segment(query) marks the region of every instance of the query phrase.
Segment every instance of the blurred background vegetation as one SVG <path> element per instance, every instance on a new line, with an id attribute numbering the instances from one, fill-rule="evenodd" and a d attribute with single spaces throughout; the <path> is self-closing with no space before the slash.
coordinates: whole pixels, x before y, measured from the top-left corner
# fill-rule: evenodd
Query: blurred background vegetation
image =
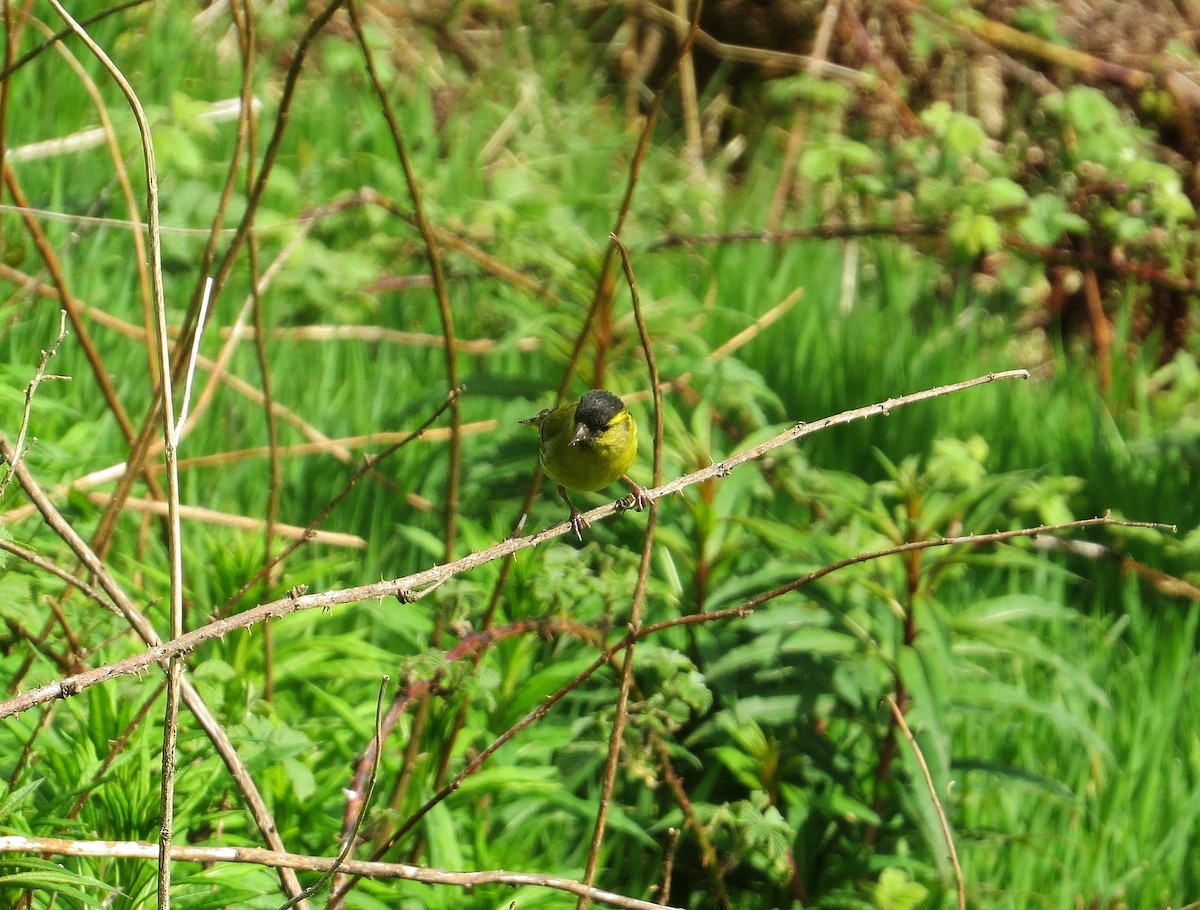
<path id="1" fill-rule="evenodd" d="M 1196 309 L 1200 13 L 1186 2 L 708 2 L 693 52 L 671 66 L 694 8 L 683 3 L 361 2 L 359 11 L 441 250 L 461 383 L 461 459 L 451 458 L 450 418 L 375 466 L 320 526 L 356 539 L 308 544 L 237 599 L 263 563 L 268 522 L 307 527 L 388 434 L 416 430 L 450 389 L 442 319 L 404 173 L 345 8 L 305 42 L 323 3 L 242 2 L 207 5 L 79 3 L 73 13 L 128 77 L 154 122 L 169 319 L 188 338 L 202 278 L 217 271 L 243 217 L 253 240 L 236 246 L 204 331 L 194 413 L 180 451 L 182 502 L 247 520 L 238 528 L 201 516 L 183 525 L 188 627 L 307 586 L 311 592 L 400 576 L 488 546 L 514 532 L 536 464 L 536 439 L 516 422 L 549 405 L 568 371 L 571 395 L 601 384 L 627 397 L 645 435 L 634 478 L 649 483 L 653 413 L 645 360 L 619 268 L 600 272 L 635 160 L 641 164 L 624 227 L 664 392 L 663 477 L 671 479 L 759 443 L 792 424 L 996 370 L 1029 368 L 1029 382 L 993 384 L 824 432 L 660 503 L 645 621 L 728 608 L 828 563 L 899 543 L 1112 515 L 1177 525 L 1177 534 L 1122 528 L 998 547 L 943 548 L 861 564 L 770 602 L 743 619 L 676 628 L 639 645 L 621 767 L 596 884 L 653 901 L 669 867 L 673 907 L 954 907 L 951 861 L 923 773 L 882 696 L 899 700 L 949 817 L 970 907 L 1170 908 L 1200 900 L 1200 659 L 1200 379 Z M 258 780 L 289 850 L 335 856 L 353 768 L 372 737 L 380 678 L 438 683 L 387 739 L 358 857 L 370 855 L 467 762 L 591 662 L 626 626 L 646 518 L 631 512 L 594 525 L 581 545 L 565 537 L 458 577 L 414 605 L 375 601 L 292 617 L 208 644 L 189 657 L 189 674 Z M 64 24 L 47 2 L 8 4 L 0 288 L 0 432 L 15 440 L 40 352 L 54 345 L 66 288 L 78 313 L 33 398 L 25 463 L 84 537 L 96 534 L 115 479 L 88 476 L 124 462 L 156 392 L 146 339 L 146 289 L 120 173 L 144 221 L 145 178 L 134 119 L 112 80 L 76 38 L 45 44 Z M 492 757 L 383 855 L 449 869 L 504 869 L 583 877 L 620 673 L 601 670 Z M 152 841 L 157 837 L 161 673 L 112 681 L 0 724 L 0 834 Z M 143 650 L 121 621 L 11 551 L 0 550 L 0 674 L 10 694 Z M 18 907 L 140 907 L 154 904 L 153 862 L 0 856 L 0 905 Z M 176 842 L 262 843 L 210 742 L 184 714 Z M 126 507 L 105 558 L 165 636 L 168 576 L 160 519 Z M 575 898 L 557 891 L 360 881 L 345 907 L 567 907 Z M 278 907 L 284 899 L 269 868 L 177 866 L 178 907 Z M 0 537 L 71 569 L 74 560 L 11 482 L 0 499 Z M 444 654 L 471 631 L 536 618 L 558 620 L 555 635 L 505 635 L 471 663 Z M 561 521 L 565 510 L 544 487 L 528 527 Z M 637 140 L 660 87 L 663 105 L 641 158 Z M 262 196 L 247 202 L 266 157 L 273 161 Z M 241 93 L 253 95 L 253 118 L 238 122 Z M 139 477 L 132 506 L 158 495 Z"/>

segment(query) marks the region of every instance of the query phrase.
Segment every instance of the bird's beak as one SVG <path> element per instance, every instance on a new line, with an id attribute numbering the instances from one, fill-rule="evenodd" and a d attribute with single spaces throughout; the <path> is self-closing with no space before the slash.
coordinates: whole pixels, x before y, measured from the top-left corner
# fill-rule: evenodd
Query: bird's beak
<path id="1" fill-rule="evenodd" d="M 540 429 L 542 423 L 546 417 L 550 413 L 550 409 L 543 409 L 537 414 L 531 417 L 519 421 L 520 424 Z"/>
<path id="2" fill-rule="evenodd" d="M 591 431 L 587 425 L 582 423 L 577 423 L 576 426 L 575 432 L 570 442 L 571 445 L 574 445 L 581 441 L 589 435 Z"/>

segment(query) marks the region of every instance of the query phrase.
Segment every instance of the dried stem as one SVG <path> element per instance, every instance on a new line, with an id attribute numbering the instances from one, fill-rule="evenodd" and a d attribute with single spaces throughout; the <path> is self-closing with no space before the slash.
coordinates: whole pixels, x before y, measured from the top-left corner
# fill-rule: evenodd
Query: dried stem
<path id="1" fill-rule="evenodd" d="M 369 43 L 366 38 L 357 5 L 353 0 L 349 0 L 347 6 L 369 76 L 388 126 L 397 155 L 401 164 L 412 201 L 417 225 L 425 245 L 443 331 L 447 382 L 452 391 L 450 400 L 451 416 L 450 459 L 444 515 L 444 537 L 445 559 L 452 560 L 455 547 L 461 465 L 461 409 L 456 390 L 461 391 L 458 375 L 457 348 L 450 303 L 443 274 L 437 238 L 425 211 L 419 184 L 407 150 L 405 141 L 387 91 L 380 79 Z"/>
<path id="2" fill-rule="evenodd" d="M 629 693 L 633 685 L 634 643 L 633 639 L 625 651 L 597 813 L 584 878 L 587 885 L 593 883 L 612 797 L 625 731 Z M 615 232 L 609 239 L 619 253 L 631 294 L 632 306 L 649 372 L 649 384 L 654 396 L 655 423 L 653 457 L 653 487 L 661 482 L 663 421 L 662 408 L 662 393 L 656 359 L 642 310 L 640 296 L 627 249 Z M 649 504 L 649 513 L 637 578 L 632 599 L 629 627 L 631 635 L 636 636 L 642 624 L 642 615 L 657 522 L 658 502 L 652 499 Z M 578 910 L 586 910 L 587 898 L 582 895 L 577 903 Z"/>
<path id="3" fill-rule="evenodd" d="M 183 582 L 180 534 L 178 473 L 176 467 L 175 426 L 165 302 L 163 289 L 157 177 L 157 168 L 149 123 L 141 104 L 131 85 L 105 52 L 70 15 L 58 0 L 48 0 L 58 14 L 97 58 L 120 88 L 134 113 L 141 138 L 146 175 L 151 279 L 154 306 L 158 361 L 161 372 L 160 392 L 167 471 L 168 545 L 170 568 L 170 628 L 172 639 L 183 633 Z M 170 847 L 173 834 L 175 763 L 182 660 L 176 656 L 169 661 L 166 707 L 163 740 L 158 898 L 160 910 L 169 910 L 171 903 Z"/>
<path id="4" fill-rule="evenodd" d="M 598 903 L 627 910 L 664 910 L 662 905 L 592 888 L 572 880 L 539 874 L 493 870 L 463 872 L 424 868 L 409 865 L 323 857 L 244 847 L 201 847 L 176 845 L 171 848 L 171 858 L 175 861 L 208 865 L 221 862 L 248 863 L 282 869 L 323 872 L 340 867 L 357 875 L 379 879 L 393 879 L 464 888 L 498 884 L 514 887 L 540 887 L 586 896 Z M 127 841 L 96 841 L 35 838 L 19 835 L 0 837 L 0 854 L 13 853 L 110 858 L 153 859 L 156 848 L 151 844 Z"/>
<path id="5" fill-rule="evenodd" d="M 370 803 L 377 780 L 382 747 L 383 725 L 383 702 L 390 676 L 384 675 L 381 681 L 376 703 L 374 736 L 373 745 L 375 746 L 368 776 L 365 786 L 365 794 L 360 795 L 362 810 L 357 816 L 353 826 L 344 839 L 337 857 L 331 867 L 327 869 L 317 881 L 300 895 L 289 900 L 282 905 L 278 910 L 290 910 L 303 900 L 319 893 L 331 879 L 338 875 L 357 841 L 358 833 L 366 817 L 366 810 Z"/>
<path id="6" fill-rule="evenodd" d="M 965 910 L 966 904 L 965 885 L 950 827 L 927 764 L 920 748 L 897 702 L 889 696 L 884 695 L 894 718 L 912 749 L 921 769 L 929 793 L 942 830 L 955 876 L 958 905 L 958 910 Z"/>
<path id="7" fill-rule="evenodd" d="M 486 549 L 410 575 L 369 584 L 275 600 L 193 630 L 179 638 L 115 663 L 43 686 L 0 704 L 0 720 L 56 697 L 65 697 L 111 677 L 142 670 L 172 655 L 189 652 L 206 641 L 258 624 L 266 619 L 312 609 L 326 609 L 341 604 L 398 597 L 407 602 L 417 600 L 452 577 L 570 532 L 570 521 L 565 521 L 526 537 L 510 537 Z M 1029 378 L 1026 369 L 994 373 L 857 408 L 810 423 L 800 423 L 757 446 L 656 487 L 643 491 L 648 502 L 665 497 L 714 477 L 725 475 L 743 463 L 760 458 L 771 450 L 829 428 L 875 416 L 886 415 L 895 409 L 997 381 Z M 583 513 L 589 523 L 626 510 L 627 504 L 623 499 Z M 922 545 L 942 545 L 988 539 L 988 534 L 980 537 L 942 539 Z M 39 510 L 59 514 L 37 487 Z M 1097 524 L 1118 524 L 1114 519 L 1103 518 L 1068 525 L 1073 528 Z M 23 467 L 17 478 L 25 486 L 33 481 Z M 11 450 L 6 439 L 0 433 L 0 453 Z M 1040 528 L 1015 537 L 1047 532 L 1053 528 Z M 858 559 L 837 563 L 836 567 L 851 564 Z"/>
<path id="8" fill-rule="evenodd" d="M 66 311 L 60 311 L 60 325 L 56 338 L 50 347 L 41 351 L 37 368 L 25 391 L 23 412 L 14 449 L 15 453 L 0 480 L 0 498 L 2 498 L 19 462 L 23 459 L 27 450 L 26 441 L 31 415 L 33 399 L 41 382 L 48 380 L 66 380 L 70 377 L 52 375 L 46 376 L 46 369 L 50 360 L 57 352 L 59 346 L 67 334 L 66 323 Z"/>
<path id="9" fill-rule="evenodd" d="M 150 648 L 165 647 L 150 622 L 118 583 L 96 553 L 61 515 L 23 464 L 18 466 L 16 477 L 26 494 L 37 507 L 48 524 L 95 577 L 99 586 L 111 599 L 129 624 Z M 284 847 L 274 819 L 247 768 L 226 733 L 189 680 L 185 676 L 182 680 L 182 697 L 199 724 L 211 740 L 242 793 L 260 831 L 273 849 L 283 851 Z M 280 873 L 285 892 L 290 896 L 298 894 L 301 889 L 294 872 L 282 868 Z M 0 456 L 9 457 L 12 451 L 7 439 L 0 432 Z M 182 657 L 186 651 L 180 650 L 151 663 L 166 663 L 168 658 Z"/>
<path id="10" fill-rule="evenodd" d="M 632 158 L 624 193 L 611 234 L 620 237 L 629 213 L 643 162 L 648 151 L 655 123 L 669 86 L 670 76 L 676 72 L 682 59 L 689 54 L 699 26 L 699 22 L 704 0 L 697 0 L 690 27 L 673 60 L 667 70 L 667 74 L 646 115 L 645 122 Z M 556 402 L 561 402 L 565 397 L 584 347 L 593 330 L 598 316 L 611 307 L 613 281 L 611 273 L 616 247 L 611 243 L 606 246 L 605 256 L 600 268 L 593 297 L 568 360 L 556 397 Z M 598 348 L 591 384 L 595 388 L 603 384 L 605 352 L 601 344 Z"/>

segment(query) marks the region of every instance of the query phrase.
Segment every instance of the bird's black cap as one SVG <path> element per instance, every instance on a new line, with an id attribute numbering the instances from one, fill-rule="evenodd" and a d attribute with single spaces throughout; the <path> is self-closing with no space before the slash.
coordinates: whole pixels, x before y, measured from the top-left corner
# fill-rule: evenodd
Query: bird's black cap
<path id="1" fill-rule="evenodd" d="M 574 417 L 576 424 L 581 424 L 593 431 L 600 431 L 607 427 L 614 417 L 625 410 L 625 405 L 619 397 L 606 390 L 591 390 L 584 394 L 581 398 L 576 409 Z"/>

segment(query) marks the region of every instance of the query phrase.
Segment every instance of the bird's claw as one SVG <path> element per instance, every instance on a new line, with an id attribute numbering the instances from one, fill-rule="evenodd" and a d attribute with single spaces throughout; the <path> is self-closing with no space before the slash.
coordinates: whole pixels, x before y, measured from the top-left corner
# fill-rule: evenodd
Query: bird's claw
<path id="1" fill-rule="evenodd" d="M 589 525 L 588 520 L 578 511 L 572 508 L 570 519 L 570 527 L 578 541 L 582 541 L 582 533 Z"/>
<path id="2" fill-rule="evenodd" d="M 649 503 L 650 499 L 646 492 L 642 487 L 626 477 L 625 479 L 632 489 L 632 495 L 623 498 L 619 500 L 618 505 L 622 511 L 631 510 L 642 512 Z"/>

